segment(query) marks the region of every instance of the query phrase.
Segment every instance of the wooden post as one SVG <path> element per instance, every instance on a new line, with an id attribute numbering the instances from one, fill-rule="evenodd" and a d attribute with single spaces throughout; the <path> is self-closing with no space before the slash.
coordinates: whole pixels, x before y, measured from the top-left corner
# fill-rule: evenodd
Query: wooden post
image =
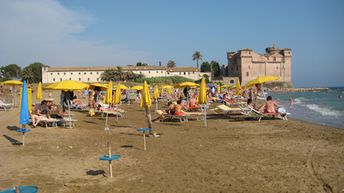
<path id="1" fill-rule="evenodd" d="M 106 112 L 106 119 L 105 126 L 104 130 L 106 131 L 109 130 L 108 123 L 108 112 Z"/>
<path id="2" fill-rule="evenodd" d="M 207 123 L 206 112 L 206 104 L 203 105 L 204 115 L 204 117 L 205 121 L 204 119 L 205 127 L 207 127 Z"/>
<path id="3" fill-rule="evenodd" d="M 158 110 L 158 99 L 156 99 L 156 110 Z"/>
<path id="4" fill-rule="evenodd" d="M 113 161 L 109 160 L 109 168 L 110 178 L 114 177 L 113 176 L 112 171 L 112 162 Z M 108 142 L 108 147 L 109 157 L 110 159 L 112 155 L 111 150 L 110 142 Z"/>
<path id="5" fill-rule="evenodd" d="M 24 147 L 25 143 L 25 134 L 23 132 L 22 137 L 22 144 Z"/>

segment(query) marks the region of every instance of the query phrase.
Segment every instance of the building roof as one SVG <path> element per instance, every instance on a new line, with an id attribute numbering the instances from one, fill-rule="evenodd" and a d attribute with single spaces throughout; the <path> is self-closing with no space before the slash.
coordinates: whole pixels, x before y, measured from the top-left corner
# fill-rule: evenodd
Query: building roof
<path id="1" fill-rule="evenodd" d="M 155 70 L 165 70 L 171 72 L 191 72 L 198 71 L 198 69 L 194 67 L 182 67 L 168 68 L 164 66 L 119 66 L 120 67 L 125 71 L 136 71 Z M 92 67 L 46 67 L 48 68 L 47 71 L 50 72 L 56 72 L 75 71 L 104 71 L 108 69 L 115 69 L 118 67 L 117 66 L 113 66 L 101 67 L 96 66 Z"/>

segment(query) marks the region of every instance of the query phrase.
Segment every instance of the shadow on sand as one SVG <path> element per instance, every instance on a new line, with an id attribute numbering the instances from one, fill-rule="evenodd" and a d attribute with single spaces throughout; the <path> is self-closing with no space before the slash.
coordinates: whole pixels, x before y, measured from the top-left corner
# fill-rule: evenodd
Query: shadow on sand
<path id="1" fill-rule="evenodd" d="M 103 175 L 101 176 L 105 177 L 105 171 L 103 170 L 89 170 L 85 173 L 88 175 L 92 176 Z"/>
<path id="2" fill-rule="evenodd" d="M 21 128 L 18 127 L 16 126 L 7 126 L 7 129 L 13 131 L 15 131 Z"/>
<path id="3" fill-rule="evenodd" d="M 12 145 L 22 145 L 22 142 L 19 141 L 7 135 L 2 135 L 9 141 L 10 141 Z"/>

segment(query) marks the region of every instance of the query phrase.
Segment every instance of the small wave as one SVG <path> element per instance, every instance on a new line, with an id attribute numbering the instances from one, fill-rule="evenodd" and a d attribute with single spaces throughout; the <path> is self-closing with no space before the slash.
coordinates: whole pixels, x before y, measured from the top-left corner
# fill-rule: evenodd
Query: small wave
<path id="1" fill-rule="evenodd" d="M 308 104 L 305 106 L 309 109 L 319 113 L 324 116 L 332 116 L 337 117 L 343 114 L 342 113 L 342 112 L 334 110 L 332 110 L 330 109 L 325 107 L 321 107 L 316 104 Z"/>
<path id="2" fill-rule="evenodd" d="M 306 101 L 309 101 L 305 98 L 301 97 L 297 98 L 295 98 L 294 101 L 295 104 L 302 104 Z"/>

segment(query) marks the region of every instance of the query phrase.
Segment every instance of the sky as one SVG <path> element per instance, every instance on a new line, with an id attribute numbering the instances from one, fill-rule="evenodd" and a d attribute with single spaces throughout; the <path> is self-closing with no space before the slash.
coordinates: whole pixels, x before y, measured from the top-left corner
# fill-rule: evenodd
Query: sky
<path id="1" fill-rule="evenodd" d="M 192 59 L 192 54 L 196 51 L 201 51 L 204 61 L 216 60 L 221 64 L 227 64 L 226 51 L 237 51 L 243 48 L 252 48 L 255 52 L 263 54 L 266 48 L 274 44 L 280 48 L 291 48 L 293 53 L 292 65 L 293 81 L 296 87 L 311 87 L 344 86 L 344 64 L 342 56 L 344 43 L 344 1 L 338 0 L 290 0 L 286 1 L 266 0 L 257 1 L 253 0 L 238 1 L 230 0 L 176 0 L 172 1 L 162 0 L 97 0 L 0 0 L 0 66 L 14 63 L 23 67 L 34 62 L 41 62 L 50 66 L 103 66 L 135 64 L 140 61 L 152 65 L 158 65 L 160 60 L 164 65 L 169 60 L 174 60 L 178 66 L 197 66 Z"/>

